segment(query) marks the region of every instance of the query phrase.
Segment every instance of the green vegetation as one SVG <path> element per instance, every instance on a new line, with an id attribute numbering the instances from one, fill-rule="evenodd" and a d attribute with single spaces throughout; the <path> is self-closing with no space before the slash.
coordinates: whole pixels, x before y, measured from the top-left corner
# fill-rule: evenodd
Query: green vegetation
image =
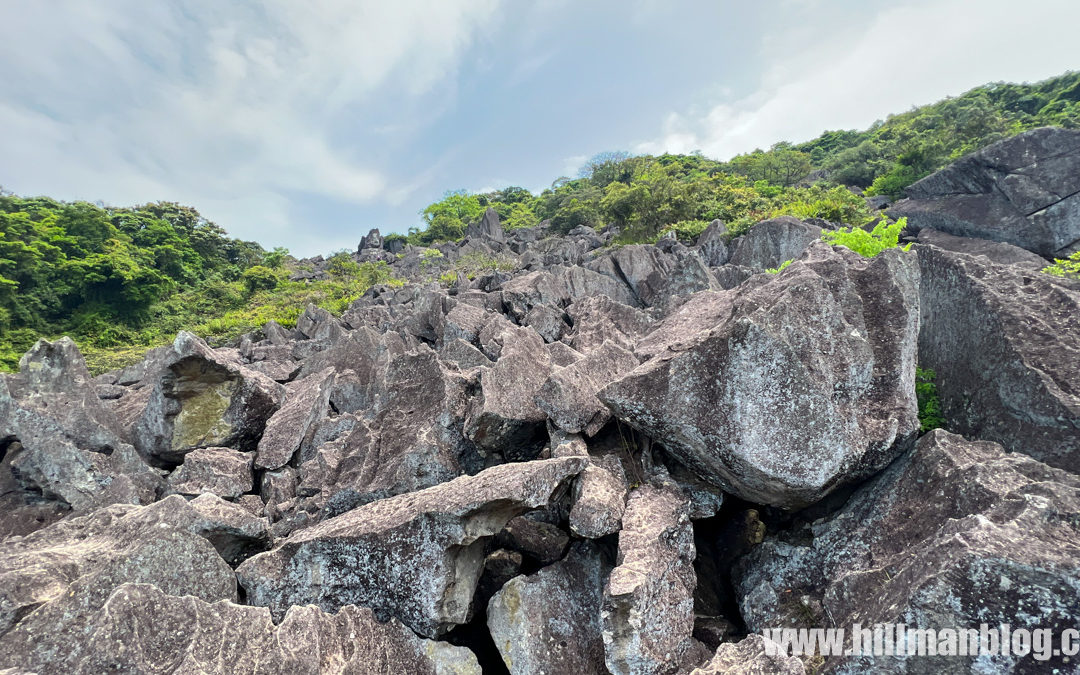
<path id="1" fill-rule="evenodd" d="M 907 252 L 911 245 L 899 246 L 899 235 L 907 223 L 906 218 L 901 218 L 890 225 L 886 219 L 880 220 L 871 231 L 855 227 L 841 228 L 835 231 L 824 231 L 821 238 L 828 243 L 846 247 L 865 257 L 873 257 L 885 250 L 898 247 Z"/>
<path id="2" fill-rule="evenodd" d="M 928 369 L 916 368 L 916 391 L 918 406 L 918 414 L 921 425 L 920 432 L 925 433 L 937 428 L 941 428 L 946 424 L 942 414 L 940 400 L 935 382 L 936 374 L 933 370 Z"/>
<path id="3" fill-rule="evenodd" d="M 1055 259 L 1055 263 L 1041 270 L 1045 273 L 1060 277 L 1080 279 L 1080 251 L 1077 251 L 1066 259 Z"/>
<path id="4" fill-rule="evenodd" d="M 795 260 L 790 259 L 785 261 L 777 268 L 767 268 L 766 272 L 770 274 L 777 275 L 789 266 Z"/>
<path id="5" fill-rule="evenodd" d="M 218 340 L 226 340 L 262 326 L 270 318 L 290 327 L 309 302 L 340 313 L 372 284 L 395 282 L 386 263 L 358 265 L 346 256 L 332 259 L 332 280 L 308 283 L 288 281 L 288 251 L 280 247 L 268 253 L 256 243 L 232 239 L 192 208 L 166 202 L 129 208 L 107 208 L 83 202 L 67 203 L 44 198 L 25 198 L 0 194 L 0 369 L 14 369 L 22 353 L 40 337 L 73 336 L 95 373 L 136 361 L 148 348 L 169 342 L 181 328 Z"/>

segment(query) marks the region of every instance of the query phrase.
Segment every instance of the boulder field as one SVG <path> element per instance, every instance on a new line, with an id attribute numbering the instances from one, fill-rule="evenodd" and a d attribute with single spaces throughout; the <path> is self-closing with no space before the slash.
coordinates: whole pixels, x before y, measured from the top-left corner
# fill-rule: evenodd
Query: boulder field
<path id="1" fill-rule="evenodd" d="M 665 237 L 654 245 L 614 246 L 612 232 L 583 226 L 556 236 L 547 225 L 505 232 L 493 210 L 435 257 L 372 231 L 359 244 L 356 261 L 386 261 L 406 284 L 375 286 L 339 317 L 310 305 L 291 329 L 272 323 L 227 345 L 211 345 L 187 332 L 127 368 L 92 377 L 72 340 L 39 341 L 0 384 L 0 673 L 513 673 L 517 674 L 986 673 L 1080 673 L 1080 658 L 1059 654 L 1038 663 L 1030 656 L 791 656 L 773 653 L 769 629 L 902 623 L 925 629 L 1005 624 L 1058 631 L 1080 626 L 1080 282 L 1042 274 L 1046 259 L 1080 247 L 1076 202 L 1080 133 L 1040 129 L 992 146 L 918 182 L 892 210 L 909 218 L 911 245 L 867 258 L 820 241 L 825 221 L 769 219 L 736 238 L 717 220 L 692 245 Z M 924 431 L 916 391 L 919 368 L 934 371 L 942 428 Z M 479 258 L 500 260 L 497 270 L 440 284 L 440 272 Z M 305 277 L 322 275 L 317 258 L 305 264 Z"/>

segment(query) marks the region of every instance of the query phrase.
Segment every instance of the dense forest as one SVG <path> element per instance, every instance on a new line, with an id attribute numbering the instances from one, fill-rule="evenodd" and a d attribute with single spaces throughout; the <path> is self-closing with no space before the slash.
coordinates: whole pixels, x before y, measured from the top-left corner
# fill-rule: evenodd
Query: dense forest
<path id="1" fill-rule="evenodd" d="M 421 211 L 423 226 L 386 237 L 421 246 L 462 238 L 468 224 L 479 219 L 488 206 L 497 209 L 505 229 L 530 227 L 549 220 L 554 232 L 566 232 L 580 225 L 618 227 L 617 244 L 652 241 L 670 230 L 688 241 L 719 217 L 737 234 L 763 219 L 784 213 L 862 226 L 878 217 L 849 186 L 871 195 L 899 196 L 906 186 L 964 154 L 1030 128 L 1049 125 L 1080 128 L 1080 73 L 1072 73 L 1032 85 L 994 83 L 936 103 L 891 116 L 863 131 L 829 131 L 804 144 L 781 143 L 721 162 L 698 155 L 637 156 L 616 152 L 594 156 L 575 178 L 560 178 L 537 196 L 518 186 L 483 194 L 455 191 Z M 284 249 L 266 250 L 257 243 L 235 240 L 192 208 L 167 202 L 122 209 L 0 193 L 0 368 L 14 368 L 20 355 L 39 336 L 73 335 L 96 371 L 136 358 L 146 348 L 167 341 L 179 328 L 221 337 L 235 336 L 273 318 L 288 326 L 309 301 L 339 312 L 374 283 L 394 281 L 386 264 L 356 263 L 345 251 L 334 254 L 331 279 L 313 282 L 289 281 L 293 261 Z"/>

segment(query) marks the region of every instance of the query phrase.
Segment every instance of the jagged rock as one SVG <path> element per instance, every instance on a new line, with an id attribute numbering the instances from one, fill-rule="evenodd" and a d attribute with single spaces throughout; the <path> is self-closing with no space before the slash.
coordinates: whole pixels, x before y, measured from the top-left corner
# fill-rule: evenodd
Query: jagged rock
<path id="1" fill-rule="evenodd" d="M 771 654 L 766 650 L 767 639 L 754 633 L 736 643 L 727 643 L 720 645 L 711 661 L 703 667 L 694 669 L 690 675 L 784 675 L 806 675 L 805 667 L 798 658 L 779 654 L 780 646 L 773 642 L 772 648 L 775 652 Z"/>
<path id="2" fill-rule="evenodd" d="M 754 275 L 763 273 L 758 269 L 731 264 L 727 264 L 713 270 L 713 275 L 720 289 L 729 290 L 735 288 Z"/>
<path id="3" fill-rule="evenodd" d="M 254 466 L 258 469 L 277 469 L 289 463 L 303 442 L 313 434 L 315 425 L 326 415 L 335 378 L 334 372 L 327 370 L 294 383 L 288 387 L 284 404 L 267 420 L 264 432 L 258 443 Z"/>
<path id="4" fill-rule="evenodd" d="M 116 586 L 126 582 L 153 583 L 169 594 L 192 595 L 208 600 L 236 599 L 236 581 L 223 555 L 235 560 L 267 541 L 266 522 L 210 494 L 189 502 L 176 495 L 149 506 L 115 505 L 102 508 L 89 515 L 65 519 L 31 535 L 7 539 L 0 551 L 0 631 L 0 655 L 26 651 L 72 609 L 71 602 L 83 610 L 96 610 Z"/>
<path id="5" fill-rule="evenodd" d="M 271 345 L 278 346 L 282 346 L 288 344 L 292 338 L 292 333 L 272 319 L 263 324 L 262 331 L 265 338 Z"/>
<path id="6" fill-rule="evenodd" d="M 254 450 L 269 418 L 281 406 L 285 391 L 280 384 L 243 366 L 238 361 L 221 357 L 194 335 L 181 331 L 174 342 L 164 371 L 159 375 L 146 407 L 135 426 L 134 439 L 141 453 L 163 463 L 181 463 L 184 454 L 199 447 L 230 447 L 241 450 Z"/>
<path id="7" fill-rule="evenodd" d="M 421 491 L 373 502 L 298 532 L 270 552 L 254 556 L 236 570 L 250 603 L 270 607 L 275 616 L 282 617 L 290 605 L 315 604 L 329 612 L 350 603 L 370 607 L 381 621 L 394 616 L 421 635 L 433 637 L 467 620 L 473 595 L 483 565 L 485 540 L 499 532 L 510 519 L 531 509 L 547 506 L 560 492 L 562 487 L 585 466 L 584 458 L 564 458 L 498 466 Z"/>
<path id="8" fill-rule="evenodd" d="M 711 222 L 699 236 L 696 242 L 696 247 L 703 261 L 707 266 L 716 267 L 727 264 L 730 257 L 730 251 L 728 245 L 729 233 L 726 224 L 717 218 Z"/>
<path id="9" fill-rule="evenodd" d="M 471 344 L 459 338 L 456 338 L 445 343 L 439 353 L 440 357 L 446 362 L 455 364 L 461 370 L 484 366 L 492 366 L 493 362 L 481 351 Z"/>
<path id="10" fill-rule="evenodd" d="M 616 416 L 645 432 L 694 473 L 720 488 L 749 501 L 795 509 L 817 501 L 838 486 L 864 478 L 883 468 L 913 439 L 919 428 L 914 390 L 915 338 L 918 326 L 918 267 L 914 255 L 891 249 L 869 260 L 816 243 L 801 260 L 788 267 L 784 274 L 734 291 L 732 316 L 712 328 L 687 335 L 597 394 Z"/>
<path id="11" fill-rule="evenodd" d="M 503 284 L 501 292 L 503 302 L 509 313 L 518 320 L 522 320 L 535 307 L 546 305 L 557 307 L 564 307 L 569 304 L 570 297 L 568 289 L 560 278 L 546 271 L 537 271 L 513 279 Z"/>
<path id="12" fill-rule="evenodd" d="M 536 404 L 556 426 L 568 433 L 584 433 L 588 436 L 594 436 L 608 421 L 611 415 L 609 409 L 596 398 L 596 393 L 614 380 L 628 373 L 638 366 L 638 361 L 632 353 L 612 342 L 605 342 L 585 357 L 566 367 L 556 369 L 537 392 L 535 398 Z"/>
<path id="13" fill-rule="evenodd" d="M 672 483 L 658 485 L 646 484 L 631 491 L 626 507 L 619 539 L 617 567 L 612 571 L 605 589 L 601 614 L 606 667 L 615 674 L 674 673 L 682 667 L 693 646 L 694 610 L 693 594 L 697 581 L 693 566 L 695 551 L 693 531 L 689 517 L 689 503 Z"/>
<path id="14" fill-rule="evenodd" d="M 467 648 L 421 639 L 396 621 L 380 623 L 368 609 L 349 606 L 332 616 L 312 607 L 292 607 L 279 625 L 274 625 L 267 609 L 239 605 L 223 600 L 212 604 L 201 597 L 174 597 L 149 584 L 129 583 L 117 587 L 100 607 L 87 616 L 61 622 L 34 644 L 11 645 L 20 649 L 0 655 L 0 665 L 30 669 L 43 675 L 80 672 L 166 672 L 296 674 L 343 672 L 359 674 L 397 672 L 438 675 L 480 675 L 479 663 Z"/>
<path id="15" fill-rule="evenodd" d="M 447 313 L 442 323 L 443 329 L 441 335 L 443 343 L 449 342 L 455 339 L 460 339 L 468 343 L 476 344 L 481 331 L 491 318 L 491 314 L 481 308 L 464 303 L 458 303 Z"/>
<path id="16" fill-rule="evenodd" d="M 615 533 L 620 529 L 625 508 L 628 485 L 621 462 L 614 455 L 607 455 L 594 460 L 581 472 L 574 486 L 572 506 L 569 516 L 569 525 L 572 532 L 581 537 L 596 539 Z"/>
<path id="17" fill-rule="evenodd" d="M 617 273 L 613 275 L 605 275 L 588 268 L 575 265 L 564 268 L 558 273 L 566 287 L 571 301 L 576 301 L 580 299 L 604 296 L 618 303 L 634 307 L 640 304 L 628 285 L 621 279 L 617 277 Z"/>
<path id="18" fill-rule="evenodd" d="M 297 469 L 287 466 L 276 470 L 266 471 L 262 474 L 260 482 L 260 495 L 267 507 L 269 512 L 274 512 L 277 505 L 289 502 L 296 497 L 299 479 Z"/>
<path id="19" fill-rule="evenodd" d="M 184 463 L 168 477 L 168 484 L 170 489 L 180 494 L 197 495 L 208 493 L 224 498 L 235 498 L 253 489 L 252 459 L 251 453 L 243 453 L 226 448 L 199 448 L 184 456 Z"/>
<path id="20" fill-rule="evenodd" d="M 479 222 L 470 224 L 466 230 L 465 237 L 476 238 L 502 243 L 506 240 L 504 231 L 501 225 L 498 214 L 494 208 L 489 207 Z"/>
<path id="21" fill-rule="evenodd" d="M 1040 128 L 998 142 L 963 158 L 908 187 L 905 198 L 887 211 L 894 217 L 907 217 L 911 229 L 933 228 L 950 234 L 1010 243 L 1047 257 L 1064 257 L 1080 248 L 1080 131 L 1055 128 Z"/>
<path id="22" fill-rule="evenodd" d="M 649 329 L 652 324 L 650 317 L 643 312 L 633 307 L 625 305 L 605 296 L 585 297 L 574 302 L 568 309 L 574 328 L 569 340 L 572 347 L 585 355 L 609 341 L 628 350 L 633 350 L 635 344 Z"/>
<path id="23" fill-rule="evenodd" d="M 569 543 L 569 536 L 555 525 L 524 516 L 520 516 L 509 521 L 498 537 L 498 543 L 502 543 L 503 547 L 519 551 L 533 558 L 541 565 L 550 565 L 561 558 Z"/>
<path id="24" fill-rule="evenodd" d="M 521 574 L 523 563 L 523 557 L 521 552 L 500 548 L 487 555 L 484 561 L 483 570 L 480 577 L 474 602 L 476 606 L 486 608 L 490 600 L 507 582 Z"/>
<path id="25" fill-rule="evenodd" d="M 1012 264 L 1036 271 L 1040 271 L 1048 265 L 1044 258 L 1022 248 L 1007 243 L 975 238 L 954 236 L 931 228 L 925 228 L 918 232 L 917 240 L 921 244 L 928 244 L 953 252 L 987 257 L 991 262 L 999 264 Z"/>
<path id="26" fill-rule="evenodd" d="M 620 248 L 611 255 L 620 275 L 627 283 L 641 304 L 648 307 L 663 305 L 675 297 L 716 287 L 714 279 L 696 251 L 677 243 L 671 253 L 666 253 L 654 246 L 642 245 L 631 245 Z"/>
<path id="27" fill-rule="evenodd" d="M 935 247 L 917 246 L 921 274 L 922 318 L 919 339 L 920 366 L 934 370 L 943 413 L 951 430 L 974 437 L 999 442 L 1011 451 L 1023 452 L 1053 466 L 1080 473 L 1080 284 L 1011 266 L 994 265 L 983 258 L 948 252 Z"/>
<path id="28" fill-rule="evenodd" d="M 821 228 L 807 224 L 791 216 L 781 216 L 776 218 L 760 222 L 751 228 L 748 233 L 733 242 L 734 249 L 729 262 L 734 265 L 758 269 L 777 268 L 786 261 L 799 258 L 810 244 L 821 237 Z"/>
<path id="29" fill-rule="evenodd" d="M 569 332 L 570 328 L 565 319 L 565 311 L 548 305 L 541 305 L 532 308 L 522 320 L 522 325 L 532 328 L 548 343 L 552 343 L 561 339 L 565 333 Z"/>
<path id="30" fill-rule="evenodd" d="M 541 240 L 530 246 L 522 256 L 522 266 L 529 269 L 548 267 L 561 264 L 578 265 L 584 261 L 588 252 L 596 247 L 595 237 L 587 238 L 573 238 L 568 237 L 552 237 Z"/>
<path id="31" fill-rule="evenodd" d="M 9 530 L 29 531 L 43 514 L 71 509 L 81 513 L 111 503 L 149 503 L 155 499 L 162 487 L 161 479 L 118 434 L 119 424 L 98 398 L 83 359 L 72 341 L 66 337 L 52 344 L 41 339 L 20 361 L 20 373 L 0 378 L 0 448 L 4 467 L 13 481 L 0 499 L 6 508 L 5 518 Z"/>
<path id="32" fill-rule="evenodd" d="M 1007 624 L 1046 628 L 1056 635 L 1080 617 L 1080 521 L 1080 479 L 1019 454 L 1005 454 L 996 443 L 968 441 L 938 429 L 921 438 L 915 451 L 897 461 L 882 476 L 858 489 L 837 514 L 783 537 L 771 537 L 741 560 L 733 573 L 743 616 L 751 632 L 767 627 L 902 623 L 918 629 L 964 628 Z M 889 673 L 971 672 L 982 659 L 967 657 L 865 657 L 830 658 L 825 666 L 833 671 Z M 992 658 L 994 672 L 1024 672 L 1017 656 L 998 655 Z M 1039 672 L 1068 672 L 1061 655 L 1038 664 Z"/>
<path id="33" fill-rule="evenodd" d="M 488 604 L 488 629 L 511 675 L 530 675 L 540 673 L 604 673 L 604 646 L 601 638 L 600 613 L 605 566 L 600 554 L 594 546 L 584 542 L 575 545 L 565 559 L 530 576 L 519 576 L 507 582 Z"/>
<path id="34" fill-rule="evenodd" d="M 478 445 L 490 451 L 503 451 L 508 458 L 531 458 L 534 454 L 537 437 L 543 433 L 545 415 L 535 404 L 535 394 L 548 378 L 551 368 L 549 355 L 542 338 L 533 331 L 523 327 L 502 332 L 502 344 L 497 362 L 490 368 L 481 369 L 482 399 L 473 401 L 465 422 L 465 434 Z"/>
<path id="35" fill-rule="evenodd" d="M 358 252 L 362 252 L 366 249 L 381 249 L 383 246 L 383 238 L 378 228 L 374 228 L 369 231 L 368 234 L 361 238 L 358 248 Z"/>
<path id="36" fill-rule="evenodd" d="M 546 345 L 547 350 L 554 366 L 565 367 L 571 365 L 585 356 L 564 342 L 554 342 Z"/>
<path id="37" fill-rule="evenodd" d="M 295 361 L 291 359 L 285 360 L 266 360 L 256 361 L 248 364 L 248 368 L 253 371 L 261 374 L 279 383 L 287 383 L 293 380 L 301 368 L 301 363 Z"/>
<path id="38" fill-rule="evenodd" d="M 342 330 L 337 320 L 326 310 L 309 303 L 297 321 L 296 330 L 302 338 L 319 341 L 329 341 L 340 337 Z"/>

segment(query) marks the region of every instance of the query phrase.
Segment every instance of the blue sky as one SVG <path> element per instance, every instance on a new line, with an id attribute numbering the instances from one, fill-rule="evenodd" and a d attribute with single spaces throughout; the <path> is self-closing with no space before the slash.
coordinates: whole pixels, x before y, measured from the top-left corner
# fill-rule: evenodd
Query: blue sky
<path id="1" fill-rule="evenodd" d="M 235 236 L 309 255 L 354 247 L 368 228 L 399 232 L 419 223 L 418 211 L 450 189 L 481 190 L 517 184 L 538 191 L 601 150 L 700 152 L 721 159 L 781 140 L 802 141 L 831 128 L 861 128 L 886 115 L 994 80 L 1034 81 L 1080 67 L 1080 3 L 1070 0 L 890 0 L 774 0 L 765 2 L 549 1 L 450 0 L 375 2 L 365 0 L 171 1 L 0 0 L 0 185 L 15 192 L 126 205 L 166 199 L 191 204 Z"/>

